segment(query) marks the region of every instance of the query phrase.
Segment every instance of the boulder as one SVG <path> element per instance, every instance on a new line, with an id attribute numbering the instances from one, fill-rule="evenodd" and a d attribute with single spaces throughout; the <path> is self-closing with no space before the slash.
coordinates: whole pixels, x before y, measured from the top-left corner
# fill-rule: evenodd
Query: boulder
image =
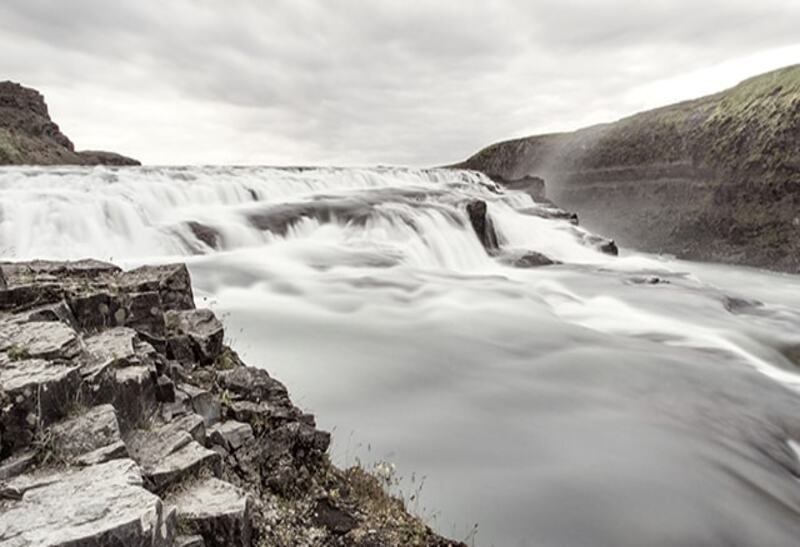
<path id="1" fill-rule="evenodd" d="M 108 394 L 103 394 L 102 402 L 110 402 L 116 409 L 121 428 L 125 432 L 153 416 L 157 408 L 155 393 L 155 370 L 147 366 L 131 366 L 117 369 L 113 371 L 112 382 Z"/>
<path id="2" fill-rule="evenodd" d="M 151 488 L 159 492 L 168 486 L 195 474 L 202 469 L 209 469 L 216 472 L 220 461 L 218 454 L 202 446 L 195 438 L 204 441 L 204 431 L 201 418 L 188 416 L 150 430 L 136 430 L 128 437 L 127 442 L 131 456 L 140 464 Z"/>
<path id="3" fill-rule="evenodd" d="M 39 321 L 32 322 L 12 323 L 7 322 L 0 333 L 0 351 L 4 351 L 12 361 L 27 358 L 71 360 L 78 356 L 81 350 L 77 334 L 73 328 L 61 322 Z"/>
<path id="4" fill-rule="evenodd" d="M 166 510 L 162 501 L 143 487 L 143 480 L 138 466 L 132 460 L 124 459 L 78 469 L 57 470 L 35 478 L 20 476 L 5 487 L 8 491 L 16 492 L 20 499 L 5 502 L 0 513 L 0 545 L 18 547 L 56 547 L 103 546 L 172 547 L 176 526 L 175 513 Z"/>
<path id="5" fill-rule="evenodd" d="M 559 262 L 552 259 L 541 253 L 534 251 L 527 251 L 520 254 L 508 254 L 500 258 L 501 262 L 510 266 L 518 268 L 531 268 L 559 264 Z"/>
<path id="6" fill-rule="evenodd" d="M 116 413 L 112 405 L 101 405 L 92 408 L 82 414 L 62 421 L 53 425 L 50 429 L 50 439 L 58 457 L 67 461 L 73 461 L 79 457 L 122 441 Z M 88 461 L 95 461 L 102 458 L 100 454 L 95 454 Z"/>
<path id="7" fill-rule="evenodd" d="M 11 451 L 30 445 L 37 430 L 48 426 L 63 416 L 76 400 L 80 382 L 77 366 L 50 362 L 40 359 L 23 359 L 0 364 L 0 383 L 9 402 L 0 414 L 0 428 L 3 432 L 2 441 L 2 455 L 7 455 Z"/>
<path id="8" fill-rule="evenodd" d="M 245 492 L 231 484 L 215 478 L 208 478 L 197 482 L 168 500 L 177 507 L 177 517 L 182 529 L 187 529 L 194 533 L 201 535 L 207 547 L 250 547 L 252 540 L 252 502 Z"/>
<path id="9" fill-rule="evenodd" d="M 192 411 L 202 417 L 207 428 L 219 421 L 221 417 L 221 406 L 219 398 L 214 395 L 209 391 L 186 383 L 177 385 L 176 398 L 180 397 Z"/>
<path id="10" fill-rule="evenodd" d="M 184 264 L 169 264 L 156 266 L 144 266 L 128 272 L 123 273 L 120 277 L 120 284 L 122 289 L 129 292 L 137 292 L 154 291 L 159 294 L 161 304 L 164 310 L 189 310 L 194 308 L 194 300 L 189 273 Z"/>
<path id="11" fill-rule="evenodd" d="M 476 200 L 468 203 L 466 207 L 468 216 L 471 224 L 479 240 L 487 252 L 495 252 L 499 247 L 498 239 L 492 221 L 487 212 L 487 203 L 482 200 Z"/>
<path id="12" fill-rule="evenodd" d="M 289 404 L 288 392 L 283 384 L 273 378 L 263 369 L 252 367 L 238 367 L 231 370 L 221 371 L 217 377 L 220 387 L 227 390 L 236 397 L 254 402 L 266 401 L 276 404 Z"/>
<path id="13" fill-rule="evenodd" d="M 224 330 L 221 323 L 209 309 L 199 309 L 197 310 L 169 311 L 166 315 L 166 322 L 170 337 L 170 342 L 167 346 L 172 349 L 173 357 L 179 360 L 185 360 L 191 356 L 191 360 L 199 361 L 203 365 L 211 365 L 221 353 L 224 334 Z"/>
<path id="14" fill-rule="evenodd" d="M 212 444 L 221 446 L 230 452 L 234 452 L 244 445 L 255 441 L 255 439 L 252 427 L 249 424 L 232 420 L 227 421 L 216 424 L 208 430 L 208 438 Z"/>

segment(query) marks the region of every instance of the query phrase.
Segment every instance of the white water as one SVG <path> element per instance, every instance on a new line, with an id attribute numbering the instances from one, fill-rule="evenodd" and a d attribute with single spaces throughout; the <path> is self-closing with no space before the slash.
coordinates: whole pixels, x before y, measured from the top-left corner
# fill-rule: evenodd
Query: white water
<path id="1" fill-rule="evenodd" d="M 795 477 L 799 468 L 792 443 L 800 442 L 800 375 L 786 355 L 800 344 L 800 278 L 746 269 L 689 263 L 632 253 L 610 258 L 585 243 L 586 233 L 564 221 L 543 219 L 520 212 L 535 205 L 528 195 L 500 190 L 479 174 L 455 171 L 234 168 L 203 168 L 8 168 L 0 170 L 0 251 L 5 259 L 96 257 L 131 266 L 146 262 L 181 260 L 189 263 L 199 305 L 212 306 L 224 319 L 230 341 L 249 363 L 264 367 L 287 384 L 296 402 L 317 414 L 321 426 L 335 429 L 334 457 L 341 463 L 389 458 L 404 474 L 427 475 L 423 505 L 438 511 L 433 521 L 442 532 L 463 538 L 476 521 L 478 545 L 794 545 L 800 531 L 800 492 Z M 565 264 L 528 270 L 506 267 L 485 253 L 469 224 L 463 203 L 471 199 L 486 199 L 504 251 L 536 250 Z M 302 210 L 306 215 L 282 230 L 259 230 L 251 219 L 285 217 Z M 220 238 L 216 250 L 197 238 L 187 222 L 201 223 Z M 661 284 L 640 283 L 657 275 Z"/>

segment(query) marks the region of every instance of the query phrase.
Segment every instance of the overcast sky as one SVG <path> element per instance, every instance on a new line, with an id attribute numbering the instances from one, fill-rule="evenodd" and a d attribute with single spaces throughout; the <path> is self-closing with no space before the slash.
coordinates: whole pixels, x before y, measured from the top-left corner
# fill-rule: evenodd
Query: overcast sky
<path id="1" fill-rule="evenodd" d="M 12 79 L 44 92 L 53 116 L 79 148 L 103 148 L 126 153 L 150 164 L 393 164 L 430 165 L 454 162 L 497 140 L 612 120 L 635 111 L 720 90 L 747 76 L 800 61 L 800 0 L 113 0 L 2 0 L 0 7 L 0 79 Z"/>

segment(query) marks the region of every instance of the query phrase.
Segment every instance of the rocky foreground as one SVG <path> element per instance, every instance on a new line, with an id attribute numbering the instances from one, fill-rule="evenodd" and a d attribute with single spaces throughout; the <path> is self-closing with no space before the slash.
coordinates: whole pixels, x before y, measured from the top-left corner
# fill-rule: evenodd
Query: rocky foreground
<path id="1" fill-rule="evenodd" d="M 81 546 L 194 547 L 328 545 L 378 546 L 389 545 L 460 545 L 437 536 L 424 523 L 406 512 L 401 501 L 388 496 L 380 479 L 359 468 L 339 470 L 327 458 L 330 435 L 316 428 L 314 417 L 293 406 L 285 387 L 263 369 L 246 366 L 224 342 L 224 327 L 210 310 L 195 308 L 188 270 L 179 264 L 144 267 L 125 272 L 110 264 L 90 260 L 75 262 L 0 263 L 0 547 Z"/>
<path id="2" fill-rule="evenodd" d="M 475 154 L 457 167 L 479 170 L 509 185 L 540 177 L 547 182 L 547 196 L 561 206 L 576 211 L 588 228 L 614 238 L 622 245 L 647 251 L 671 253 L 685 258 L 750 265 L 800 273 L 800 64 L 752 78 L 729 90 L 714 95 L 645 112 L 614 122 L 567 133 L 532 136 L 494 144 Z"/>
<path id="3" fill-rule="evenodd" d="M 10 81 L 0 82 L 0 165 L 16 164 L 39 165 L 141 165 L 138 161 L 112 152 L 96 151 L 76 151 L 73 142 L 62 133 L 58 125 L 51 119 L 48 108 L 42 95 L 38 91 Z"/>

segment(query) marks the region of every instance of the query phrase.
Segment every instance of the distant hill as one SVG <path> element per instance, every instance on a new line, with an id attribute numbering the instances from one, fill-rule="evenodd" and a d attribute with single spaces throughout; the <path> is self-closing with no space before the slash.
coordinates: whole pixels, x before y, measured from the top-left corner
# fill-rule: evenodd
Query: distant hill
<path id="1" fill-rule="evenodd" d="M 94 165 L 98 164 L 117 165 L 141 165 L 138 161 L 115 153 L 98 151 L 76 151 L 73 144 L 50 118 L 47 106 L 42 95 L 37 91 L 9 81 L 0 82 L 0 165 L 17 164 L 56 165 L 70 164 L 77 165 Z"/>
<path id="2" fill-rule="evenodd" d="M 572 132 L 528 137 L 491 145 L 457 166 L 481 171 L 498 179 L 514 180 L 530 175 L 545 178 L 548 197 L 562 206 L 578 212 L 584 225 L 613 237 L 624 246 L 689 258 L 751 265 L 800 273 L 800 65 L 795 65 L 746 80 L 730 90 L 709 96 L 641 113 L 625 119 Z"/>

